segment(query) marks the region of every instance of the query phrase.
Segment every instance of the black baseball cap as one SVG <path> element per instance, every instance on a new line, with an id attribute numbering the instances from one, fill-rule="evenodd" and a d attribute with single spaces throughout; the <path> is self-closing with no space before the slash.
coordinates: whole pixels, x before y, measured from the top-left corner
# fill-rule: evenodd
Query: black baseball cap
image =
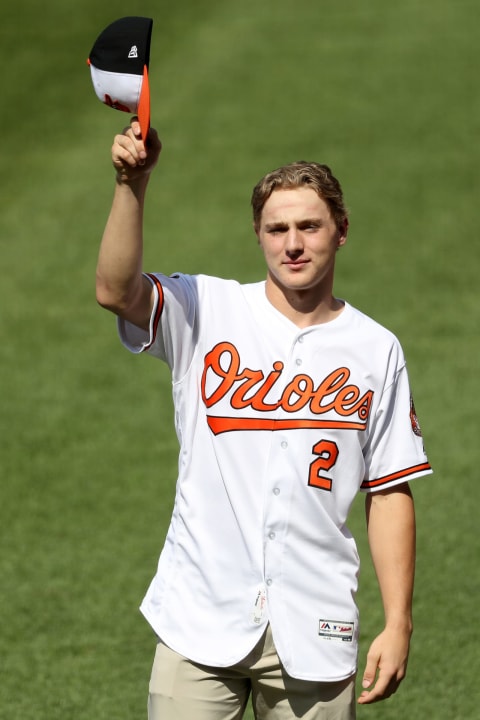
<path id="1" fill-rule="evenodd" d="M 107 26 L 97 38 L 89 55 L 87 62 L 90 67 L 92 82 L 98 98 L 112 108 L 126 112 L 137 114 L 140 124 L 143 139 L 145 142 L 150 126 L 150 91 L 148 74 L 151 37 L 153 22 L 151 18 L 133 16 L 119 19 Z"/>

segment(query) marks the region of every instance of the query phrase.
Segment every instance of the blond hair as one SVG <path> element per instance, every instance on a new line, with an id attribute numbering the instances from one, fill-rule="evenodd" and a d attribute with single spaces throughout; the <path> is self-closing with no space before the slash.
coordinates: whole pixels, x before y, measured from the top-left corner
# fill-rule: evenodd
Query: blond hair
<path id="1" fill-rule="evenodd" d="M 336 225 L 339 230 L 343 230 L 348 217 L 348 213 L 344 203 L 342 188 L 339 182 L 333 175 L 328 166 L 314 162 L 298 161 L 281 167 L 267 174 L 258 182 L 253 191 L 251 201 L 253 212 L 253 218 L 255 230 L 259 229 L 264 205 L 274 190 L 293 189 L 301 187 L 311 187 L 328 206 Z"/>

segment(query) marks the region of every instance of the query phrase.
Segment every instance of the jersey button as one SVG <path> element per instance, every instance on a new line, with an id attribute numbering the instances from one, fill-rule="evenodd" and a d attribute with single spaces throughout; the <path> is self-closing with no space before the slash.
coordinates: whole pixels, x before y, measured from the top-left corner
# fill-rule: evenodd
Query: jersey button
<path id="1" fill-rule="evenodd" d="M 297 357 L 296 361 L 295 361 L 297 366 L 301 366 L 302 364 L 302 359 L 298 358 Z"/>
<path id="2" fill-rule="evenodd" d="M 273 490 L 274 495 L 278 496 L 280 493 L 280 489 L 277 487 L 276 486 Z"/>
<path id="3" fill-rule="evenodd" d="M 268 578 L 266 581 L 266 585 L 269 586 L 271 586 L 273 582 L 271 578 Z"/>
<path id="4" fill-rule="evenodd" d="M 281 442 L 281 447 L 282 449 L 286 449 L 288 446 L 288 442 L 284 440 L 284 441 Z"/>
<path id="5" fill-rule="evenodd" d="M 275 532 L 271 531 L 273 532 L 270 532 L 268 536 L 270 540 L 274 540 L 276 536 Z"/>
<path id="6" fill-rule="evenodd" d="M 299 343 L 303 343 L 304 341 L 304 337 L 303 335 L 299 337 L 298 340 Z"/>

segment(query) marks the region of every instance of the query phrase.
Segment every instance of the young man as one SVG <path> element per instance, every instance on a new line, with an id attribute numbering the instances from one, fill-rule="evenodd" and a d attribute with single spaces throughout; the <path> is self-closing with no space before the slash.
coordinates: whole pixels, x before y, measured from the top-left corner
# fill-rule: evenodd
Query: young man
<path id="1" fill-rule="evenodd" d="M 355 599 L 359 557 L 345 522 L 356 492 L 365 490 L 368 536 L 385 612 L 385 628 L 372 644 L 366 661 L 358 703 L 372 703 L 394 694 L 406 671 L 412 625 L 411 613 L 415 552 L 414 505 L 407 481 L 431 472 L 415 415 L 401 346 L 391 333 L 332 294 L 336 253 L 346 242 L 348 222 L 340 185 L 325 165 L 298 162 L 267 175 L 253 192 L 254 228 L 268 268 L 266 281 L 247 285 L 205 276 L 146 274 L 142 273 L 142 219 L 146 187 L 162 147 L 154 129 L 150 132 L 148 149 L 143 143 L 136 119 L 125 133 L 115 138 L 112 154 L 117 184 L 98 259 L 97 302 L 117 314 L 121 340 L 133 352 L 145 351 L 169 364 L 172 373 L 176 428 L 180 446 L 179 474 L 173 515 L 155 577 L 141 607 L 159 639 L 150 681 L 149 720 L 232 720 L 242 718 L 249 695 L 258 720 L 324 719 L 349 720 L 355 717 L 354 687 L 357 665 L 358 616 Z"/>

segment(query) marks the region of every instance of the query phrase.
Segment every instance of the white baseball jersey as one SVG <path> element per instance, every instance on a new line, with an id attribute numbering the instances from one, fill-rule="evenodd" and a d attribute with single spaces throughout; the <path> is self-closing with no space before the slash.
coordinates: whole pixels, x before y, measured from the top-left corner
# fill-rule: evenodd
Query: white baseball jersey
<path id="1" fill-rule="evenodd" d="M 121 340 L 133 352 L 145 351 L 167 362 L 172 371 L 176 429 L 180 446 L 179 471 L 173 515 L 156 574 L 140 608 L 160 638 L 174 650 L 196 662 L 218 666 L 231 666 L 249 653 L 270 621 L 278 654 L 289 675 L 305 680 L 334 681 L 351 676 L 356 670 L 358 615 L 355 598 L 359 560 L 354 540 L 344 524 L 357 491 L 383 489 L 431 472 L 413 410 L 404 356 L 396 337 L 347 303 L 339 316 L 331 322 L 300 329 L 274 308 L 265 297 L 265 282 L 245 285 L 207 276 L 149 275 L 157 296 L 148 334 L 119 319 Z"/>

